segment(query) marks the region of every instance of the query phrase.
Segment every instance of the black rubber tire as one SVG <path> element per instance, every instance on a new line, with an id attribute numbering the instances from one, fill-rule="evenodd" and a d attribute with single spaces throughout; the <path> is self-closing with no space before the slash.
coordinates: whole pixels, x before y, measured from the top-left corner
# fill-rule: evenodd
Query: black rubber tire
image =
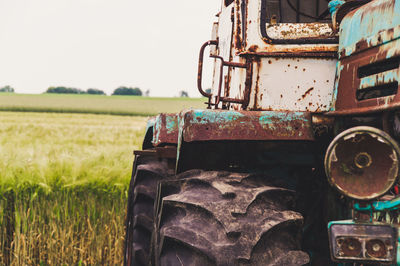
<path id="1" fill-rule="evenodd" d="M 153 231 L 154 209 L 154 202 L 156 195 L 158 182 L 171 175 L 168 169 L 168 164 L 166 159 L 160 159 L 155 157 L 137 156 L 135 160 L 129 189 L 127 214 L 126 223 L 125 250 L 124 255 L 124 265 L 131 266 L 149 265 L 149 256 L 151 237 Z"/>
<path id="2" fill-rule="evenodd" d="M 274 186 L 266 182 L 269 178 L 259 174 L 249 174 L 213 171 L 191 170 L 178 175 L 173 181 L 161 182 L 158 193 L 160 200 L 157 207 L 155 229 L 153 240 L 153 264 L 160 266 L 180 265 L 178 266 L 233 265 L 302 265 L 309 263 L 309 256 L 300 249 L 300 240 L 303 218 L 300 213 L 293 211 L 295 202 L 294 191 Z"/>

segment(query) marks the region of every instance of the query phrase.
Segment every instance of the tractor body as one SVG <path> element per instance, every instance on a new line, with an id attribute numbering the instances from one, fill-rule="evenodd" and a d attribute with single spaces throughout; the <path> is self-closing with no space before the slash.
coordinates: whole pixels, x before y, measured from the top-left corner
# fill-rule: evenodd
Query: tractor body
<path id="1" fill-rule="evenodd" d="M 364 263 L 397 264 L 400 260 L 398 240 L 399 210 L 398 188 L 400 123 L 398 87 L 400 56 L 400 0 L 331 1 L 319 0 L 224 0 L 213 27 L 212 39 L 204 43 L 199 52 L 198 91 L 207 98 L 205 110 L 185 110 L 177 114 L 161 114 L 149 121 L 142 151 L 136 151 L 128 207 L 125 261 L 127 265 L 284 265 L 328 265 L 332 263 Z M 202 71 L 207 47 L 214 64 L 211 94 L 202 87 Z M 149 197 L 152 207 L 151 214 L 144 214 L 140 199 Z M 251 216 L 256 205 L 261 216 Z M 220 229 L 211 230 L 215 224 L 221 225 Z M 141 222 L 142 216 L 146 216 L 147 222 Z M 208 218 L 201 218 L 205 212 Z"/>

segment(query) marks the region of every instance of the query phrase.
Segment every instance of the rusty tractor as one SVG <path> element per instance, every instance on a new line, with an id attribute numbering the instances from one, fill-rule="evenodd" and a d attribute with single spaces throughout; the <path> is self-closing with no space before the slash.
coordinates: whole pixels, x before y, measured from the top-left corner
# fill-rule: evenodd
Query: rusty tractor
<path id="1" fill-rule="evenodd" d="M 373 264 L 400 265 L 399 225 L 400 221 L 399 173 L 400 109 L 399 79 L 400 49 L 400 0 L 223 0 L 212 31 L 212 39 L 202 45 L 199 56 L 198 89 L 207 100 L 205 109 L 183 111 L 177 114 L 161 114 L 149 120 L 142 150 L 136 151 L 130 187 L 126 226 L 125 265 L 356 265 Z M 213 86 L 210 94 L 202 88 L 203 61 L 206 48 L 214 64 Z"/>

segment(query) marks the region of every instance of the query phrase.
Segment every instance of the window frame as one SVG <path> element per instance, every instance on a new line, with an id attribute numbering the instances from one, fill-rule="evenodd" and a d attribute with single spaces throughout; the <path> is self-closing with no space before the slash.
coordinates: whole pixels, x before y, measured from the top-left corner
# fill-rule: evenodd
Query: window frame
<path id="1" fill-rule="evenodd" d="M 269 43 L 276 44 L 337 44 L 338 42 L 338 38 L 337 36 L 329 37 L 323 37 L 317 38 L 313 37 L 305 38 L 295 38 L 275 39 L 269 36 L 267 30 L 267 1 L 269 0 L 260 0 L 261 2 L 260 19 L 260 28 L 263 39 L 267 39 Z M 295 24 L 301 24 L 299 23 L 292 23 Z"/>

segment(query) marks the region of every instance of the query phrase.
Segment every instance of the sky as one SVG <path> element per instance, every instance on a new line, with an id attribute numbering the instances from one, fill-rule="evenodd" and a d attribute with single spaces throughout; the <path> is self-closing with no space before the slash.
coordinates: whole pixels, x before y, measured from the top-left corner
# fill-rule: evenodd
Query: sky
<path id="1" fill-rule="evenodd" d="M 178 96 L 180 90 L 186 90 L 191 97 L 198 97 L 197 86 L 197 74 L 198 54 L 201 44 L 210 39 L 212 26 L 221 5 L 220 0 L 172 0 L 168 1 L 154 0 L 0 0 L 0 87 L 10 85 L 19 93 L 43 93 L 49 86 L 64 86 L 82 89 L 94 88 L 103 90 L 109 95 L 118 86 L 138 87 L 143 91 L 150 90 L 150 96 Z M 207 60 L 205 68 L 203 88 L 211 85 L 211 61 Z"/>

